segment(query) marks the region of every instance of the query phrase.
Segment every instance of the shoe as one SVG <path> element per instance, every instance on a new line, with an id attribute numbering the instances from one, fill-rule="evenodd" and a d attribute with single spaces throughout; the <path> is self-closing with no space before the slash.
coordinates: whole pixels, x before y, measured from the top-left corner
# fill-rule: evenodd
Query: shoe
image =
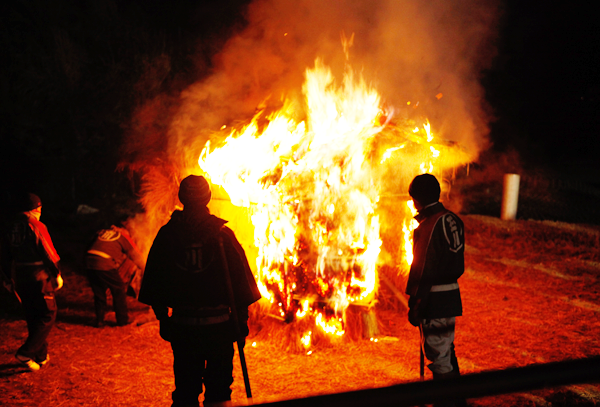
<path id="1" fill-rule="evenodd" d="M 40 365 L 32 359 L 22 355 L 16 354 L 15 356 L 17 360 L 19 360 L 22 364 L 26 366 L 32 371 L 39 371 L 40 369 Z"/>
<path id="2" fill-rule="evenodd" d="M 46 357 L 44 360 L 37 362 L 40 366 L 41 367 L 45 366 L 49 361 L 50 359 L 50 357 L 48 353 Z"/>

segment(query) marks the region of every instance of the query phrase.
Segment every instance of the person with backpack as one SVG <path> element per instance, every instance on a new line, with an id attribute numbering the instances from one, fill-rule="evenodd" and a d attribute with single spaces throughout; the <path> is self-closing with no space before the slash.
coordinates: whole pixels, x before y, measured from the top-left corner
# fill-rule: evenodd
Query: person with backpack
<path id="1" fill-rule="evenodd" d="M 418 212 L 416 219 L 420 225 L 414 230 L 413 245 L 413 257 L 405 293 L 409 295 L 409 304 L 408 320 L 414 326 L 420 328 L 422 350 L 425 356 L 431 362 L 428 366 L 432 373 L 435 381 L 459 376 L 460 372 L 454 346 L 456 316 L 462 316 L 462 304 L 458 281 L 464 272 L 464 253 L 465 247 L 464 224 L 458 216 L 445 208 L 439 200 L 441 189 L 438 180 L 432 174 L 423 174 L 414 178 L 409 187 L 409 193 Z M 465 400 L 451 400 L 443 406 L 466 406 Z"/>
<path id="2" fill-rule="evenodd" d="M 233 231 L 225 225 L 227 221 L 212 215 L 207 206 L 211 198 L 210 186 L 204 177 L 191 175 L 181 181 L 178 196 L 184 207 L 172 213 L 170 221 L 159 230 L 150 250 L 138 300 L 152 307 L 160 324 L 160 336 L 171 343 L 174 360 L 175 389 L 172 393 L 173 406 L 199 406 L 199 396 L 205 385 L 204 406 L 230 404 L 234 353 L 233 342 L 237 341 L 242 350 L 248 332 L 248 307 L 261 297 L 244 252 Z M 231 303 L 228 287 L 230 282 L 235 303 Z M 232 310 L 237 310 L 237 315 L 232 315 Z M 238 326 L 233 325 L 234 320 L 238 320 Z"/>

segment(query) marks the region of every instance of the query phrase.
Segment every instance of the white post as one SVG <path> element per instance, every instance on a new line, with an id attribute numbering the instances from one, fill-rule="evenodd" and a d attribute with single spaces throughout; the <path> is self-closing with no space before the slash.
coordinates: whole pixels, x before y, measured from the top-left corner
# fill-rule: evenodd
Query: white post
<path id="1" fill-rule="evenodd" d="M 519 191 L 520 176 L 517 174 L 504 174 L 504 183 L 502 204 L 501 213 L 501 220 L 515 220 L 517 211 Z"/>

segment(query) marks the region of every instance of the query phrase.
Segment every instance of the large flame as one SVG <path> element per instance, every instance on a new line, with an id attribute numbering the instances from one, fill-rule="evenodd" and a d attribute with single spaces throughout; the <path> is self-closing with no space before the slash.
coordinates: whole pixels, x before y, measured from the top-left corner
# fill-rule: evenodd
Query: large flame
<path id="1" fill-rule="evenodd" d="M 254 230 L 254 244 L 258 250 L 255 271 L 261 293 L 275 305 L 286 320 L 311 316 L 322 330 L 333 335 L 344 335 L 344 312 L 351 303 L 368 304 L 373 300 L 377 285 L 377 267 L 382 245 L 378 204 L 382 195 L 394 190 L 406 190 L 403 184 L 419 173 L 441 171 L 469 162 L 469 157 L 459 146 L 435 141 L 427 119 L 418 124 L 408 118 L 394 117 L 393 110 L 383 108 L 379 94 L 347 68 L 341 85 L 337 85 L 329 68 L 317 58 L 314 68 L 305 70 L 304 107 L 286 100 L 280 110 L 269 114 L 261 110 L 244 128 L 217 134 L 205 147 L 198 162 L 212 184 L 222 186 L 234 205 L 249 209 Z M 405 226 L 397 249 L 410 265 L 411 248 L 412 213 L 405 208 L 397 222 Z M 407 201 L 407 196 L 397 196 L 398 200 Z M 310 333 L 302 340 L 310 342 Z M 404 272 L 408 268 L 394 265 Z"/>

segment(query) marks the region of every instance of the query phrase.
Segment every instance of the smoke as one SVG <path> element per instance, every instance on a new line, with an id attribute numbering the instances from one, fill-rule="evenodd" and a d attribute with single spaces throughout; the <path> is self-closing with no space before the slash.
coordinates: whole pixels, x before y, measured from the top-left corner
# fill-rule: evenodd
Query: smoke
<path id="1" fill-rule="evenodd" d="M 321 58 L 339 79 L 348 63 L 381 94 L 383 102 L 402 116 L 417 115 L 428 118 L 438 137 L 460 143 L 474 157 L 488 146 L 488 116 L 482 87 L 479 81 L 482 70 L 489 66 L 495 53 L 496 26 L 499 10 L 496 3 L 471 0 L 437 0 L 425 2 L 418 0 L 339 0 L 326 2 L 318 0 L 256 0 L 248 6 L 247 27 L 229 40 L 214 60 L 212 73 L 181 93 L 177 109 L 166 118 L 161 114 L 165 130 L 157 133 L 163 137 L 160 142 L 148 140 L 147 152 L 136 153 L 138 164 L 135 169 L 147 174 L 153 171 L 167 171 L 165 177 L 145 176 L 153 180 L 162 179 L 168 184 L 198 170 L 196 163 L 200 150 L 212 133 L 225 125 L 229 126 L 249 120 L 259 109 L 280 108 L 283 98 L 300 100 L 305 70 L 314 66 L 315 58 Z M 152 206 L 163 207 L 165 202 L 174 200 L 159 193 L 173 188 L 166 185 L 146 189 L 143 201 L 147 211 L 153 211 Z M 139 140 L 128 144 L 144 150 L 144 142 Z M 350 45 L 344 53 L 343 40 Z M 153 109 L 139 109 L 146 115 Z"/>
<path id="2" fill-rule="evenodd" d="M 259 106 L 277 104 L 283 96 L 294 97 L 301 89 L 305 69 L 314 66 L 315 58 L 320 57 L 340 77 L 346 63 L 341 37 L 353 38 L 349 53 L 349 63 L 362 74 L 367 82 L 372 83 L 388 105 L 405 108 L 408 101 L 430 120 L 434 129 L 445 138 L 459 142 L 475 154 L 487 145 L 487 120 L 483 91 L 479 81 L 481 71 L 489 65 L 494 54 L 495 25 L 498 11 L 490 2 L 464 1 L 416 1 L 380 0 L 374 1 L 262 0 L 252 3 L 248 12 L 249 25 L 245 31 L 231 39 L 216 59 L 214 74 L 191 87 L 182 95 L 183 106 L 173 124 L 178 140 L 194 138 L 205 129 L 217 129 L 222 125 L 249 118 Z"/>

